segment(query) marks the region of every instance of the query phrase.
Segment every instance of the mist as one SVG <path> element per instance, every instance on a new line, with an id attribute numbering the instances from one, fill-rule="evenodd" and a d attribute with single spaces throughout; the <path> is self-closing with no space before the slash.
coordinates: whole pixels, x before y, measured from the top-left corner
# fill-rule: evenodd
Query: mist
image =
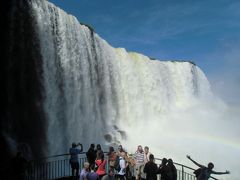
<path id="1" fill-rule="evenodd" d="M 240 113 L 235 109 L 226 105 L 220 100 L 216 98 L 215 100 L 203 101 L 198 102 L 190 107 L 171 111 L 162 116 L 158 120 L 148 123 L 141 122 L 134 130 L 130 128 L 127 130 L 129 137 L 125 144 L 131 152 L 135 152 L 138 144 L 145 146 L 149 146 L 151 151 L 156 157 L 161 158 L 165 157 L 169 158 L 173 158 L 174 161 L 196 168 L 196 166 L 187 159 L 186 156 L 188 154 L 199 163 L 205 165 L 209 162 L 213 162 L 215 166 L 214 170 L 219 171 L 231 170 L 231 175 L 222 175 L 219 179 L 237 179 L 240 175 L 238 170 L 239 166 L 239 157 L 240 159 L 239 147 L 240 147 L 238 138 L 240 134 L 238 130 L 239 124 L 237 117 L 239 117 Z"/>
<path id="2" fill-rule="evenodd" d="M 139 120 L 137 128 L 127 130 L 129 137 L 125 144 L 131 152 L 135 152 L 138 144 L 150 146 L 150 150 L 157 158 L 172 158 L 176 162 L 184 164 L 194 168 L 198 168 L 186 158 L 187 153 L 195 160 L 201 164 L 206 165 L 210 162 L 213 162 L 215 166 L 214 171 L 224 171 L 229 170 L 231 174 L 227 175 L 212 175 L 219 179 L 224 179 L 228 180 L 239 179 L 240 175 L 239 171 L 240 147 L 240 140 L 239 142 L 240 133 L 239 129 L 240 125 L 240 103 L 239 98 L 240 86 L 239 63 L 240 54 L 233 48 L 227 52 L 219 51 L 220 53 L 214 55 L 209 55 L 208 58 L 214 60 L 218 59 L 218 63 L 225 63 L 222 67 L 206 74 L 211 86 L 211 94 L 201 98 L 192 99 L 188 104 L 180 107 L 175 107 L 171 109 L 163 114 L 159 115 L 158 119 L 152 120 L 148 122 Z M 150 117 L 149 117 L 149 119 L 155 119 Z"/>

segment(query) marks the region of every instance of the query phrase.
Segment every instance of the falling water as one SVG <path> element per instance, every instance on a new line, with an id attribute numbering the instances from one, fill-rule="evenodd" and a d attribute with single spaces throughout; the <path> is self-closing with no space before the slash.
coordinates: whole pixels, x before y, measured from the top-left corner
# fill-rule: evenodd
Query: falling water
<path id="1" fill-rule="evenodd" d="M 131 128 L 137 121 L 142 122 L 149 122 L 157 120 L 171 109 L 188 105 L 191 99 L 203 97 L 210 94 L 208 81 L 200 69 L 188 62 L 168 62 L 152 61 L 148 57 L 134 53 L 128 53 L 123 49 L 114 49 L 87 27 L 79 24 L 76 18 L 67 14 L 60 9 L 47 2 L 33 3 L 38 23 L 37 25 L 41 44 L 41 54 L 43 55 L 44 79 L 44 86 L 46 91 L 45 110 L 47 114 L 48 124 L 48 133 L 50 152 L 54 154 L 65 150 L 64 144 L 74 141 L 85 142 L 86 144 L 90 142 L 103 142 L 105 137 L 111 143 L 119 141 L 125 138 L 124 132 L 127 126 Z M 116 137 L 118 131 L 120 136 Z"/>

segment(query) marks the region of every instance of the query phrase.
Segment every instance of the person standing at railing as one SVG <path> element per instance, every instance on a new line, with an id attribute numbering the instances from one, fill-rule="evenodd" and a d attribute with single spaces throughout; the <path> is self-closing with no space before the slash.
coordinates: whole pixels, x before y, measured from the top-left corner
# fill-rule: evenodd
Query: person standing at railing
<path id="1" fill-rule="evenodd" d="M 167 165 L 168 160 L 165 158 L 164 159 L 163 157 L 162 162 L 159 167 L 158 172 L 161 176 L 161 180 L 170 180 L 170 176 L 169 173 L 170 175 L 170 170 L 168 166 Z"/>
<path id="2" fill-rule="evenodd" d="M 122 152 L 126 153 L 126 152 L 123 148 L 121 144 L 118 146 L 117 155 L 118 156 L 120 156 Z"/>
<path id="3" fill-rule="evenodd" d="M 125 162 L 125 177 L 128 178 L 129 178 L 130 175 L 130 178 L 132 174 L 130 168 L 127 156 L 128 156 L 128 154 L 122 146 L 121 143 L 118 147 L 118 149 L 116 153 L 117 156 L 116 159 L 115 163 L 114 168 L 117 172 L 118 174 L 121 169 L 120 162 L 120 157 L 124 157 L 123 156 L 125 157 L 123 158 Z M 116 175 L 118 176 L 117 173 Z M 121 172 L 120 174 L 122 174 Z"/>
<path id="4" fill-rule="evenodd" d="M 149 157 L 151 153 L 149 152 L 149 148 L 150 147 L 146 146 L 144 148 L 144 163 L 146 163 L 151 160 L 150 159 Z"/>
<path id="5" fill-rule="evenodd" d="M 154 156 L 155 155 L 151 154 L 149 156 L 149 161 L 145 164 L 143 172 L 146 173 L 146 180 L 157 180 L 157 176 L 158 170 L 157 164 L 154 163 Z"/>
<path id="6" fill-rule="evenodd" d="M 197 176 L 197 180 L 208 180 L 211 174 L 221 175 L 224 174 L 230 174 L 230 172 L 226 170 L 225 172 L 218 172 L 211 170 L 214 168 L 214 164 L 211 162 L 209 162 L 207 167 L 198 163 L 192 159 L 188 154 L 187 157 L 190 160 L 196 165 L 200 168 L 200 172 Z"/>
<path id="7" fill-rule="evenodd" d="M 134 169 L 134 175 L 136 179 L 137 180 L 141 179 L 141 173 L 144 167 L 144 154 L 143 149 L 141 145 L 139 145 L 136 152 L 135 151 L 134 158 L 136 162 Z"/>
<path id="8" fill-rule="evenodd" d="M 100 144 L 97 144 L 96 148 L 95 152 L 96 150 L 96 159 L 100 159 L 102 157 L 100 157 L 102 153 L 103 155 L 103 151 Z"/>
<path id="9" fill-rule="evenodd" d="M 146 146 L 144 148 L 144 165 L 141 169 L 141 173 L 140 171 L 141 175 L 141 179 L 144 180 L 146 179 L 146 173 L 144 173 L 144 170 L 143 172 L 145 164 L 148 162 L 149 162 L 150 158 L 149 160 L 149 157 L 151 153 L 149 152 L 149 148 L 150 147 Z"/>
<path id="10" fill-rule="evenodd" d="M 170 180 L 177 180 L 177 170 L 174 164 L 173 165 L 173 160 L 172 159 L 168 159 L 168 161 L 167 166 L 168 166 L 170 171 L 169 176 Z"/>
<path id="11" fill-rule="evenodd" d="M 109 148 L 109 151 L 107 155 L 108 155 L 109 165 L 111 169 L 114 169 L 115 161 L 116 163 L 117 156 L 116 152 L 115 152 L 113 147 L 111 145 Z"/>
<path id="12" fill-rule="evenodd" d="M 88 162 L 89 162 L 91 170 L 92 169 L 93 169 L 95 165 L 96 156 L 96 152 L 94 148 L 95 148 L 95 145 L 93 144 L 91 144 L 86 154 Z"/>
<path id="13" fill-rule="evenodd" d="M 73 176 L 77 175 L 75 176 L 79 177 L 79 169 L 78 154 L 79 154 L 83 151 L 83 147 L 81 143 L 76 144 L 76 142 L 75 144 L 73 141 L 72 146 L 69 150 L 70 156 L 71 156 L 70 159 L 70 163 L 72 171 L 72 176 Z M 77 146 L 80 146 L 80 149 L 77 148 Z"/>
<path id="14" fill-rule="evenodd" d="M 120 170 L 117 172 L 116 177 L 117 179 L 121 180 L 125 180 L 126 169 L 126 165 L 125 156 L 126 156 L 125 152 L 122 152 L 119 157 L 119 162 Z"/>

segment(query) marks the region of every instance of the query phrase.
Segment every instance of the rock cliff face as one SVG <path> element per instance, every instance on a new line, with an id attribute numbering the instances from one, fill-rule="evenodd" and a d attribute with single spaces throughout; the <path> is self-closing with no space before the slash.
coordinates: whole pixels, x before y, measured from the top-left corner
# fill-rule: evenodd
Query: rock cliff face
<path id="1" fill-rule="evenodd" d="M 4 53 L 3 66 L 1 66 L 1 76 L 3 87 L 1 94 L 3 107 L 1 111 L 1 146 L 6 148 L 1 150 L 9 155 L 16 152 L 18 147 L 28 155 L 30 150 L 34 157 L 67 152 L 70 145 L 73 141 L 84 143 L 86 150 L 90 143 L 115 144 L 128 139 L 130 133 L 138 124 L 155 123 L 161 128 L 162 119 L 167 120 L 166 116 L 173 109 L 188 106 L 189 101 L 211 95 L 209 84 L 205 76 L 199 68 L 192 63 L 184 62 L 168 62 L 154 61 L 143 55 L 135 53 L 129 53 L 124 49 L 116 49 L 112 47 L 86 26 L 80 25 L 76 18 L 66 13 L 47 1 L 27 0 L 11 0 L 6 8 L 7 19 L 4 23 Z"/>
<path id="2" fill-rule="evenodd" d="M 4 31 L 3 36 L 4 57 L 2 63 L 1 70 L 2 86 L 1 95 L 2 99 L 1 102 L 3 106 L 1 116 L 1 142 L 3 145 L 5 153 L 1 153 L 2 155 L 6 153 L 10 154 L 15 153 L 18 149 L 28 154 L 38 155 L 41 156 L 45 145 L 46 147 L 45 134 L 46 120 L 44 116 L 43 107 L 43 96 L 44 90 L 42 82 L 42 57 L 40 51 L 40 43 L 38 35 L 35 30 L 36 21 L 33 16 L 30 5 L 28 1 L 9 1 L 8 5 L 6 6 L 5 17 L 7 17 L 3 27 Z M 28 152 L 30 148 L 31 145 L 31 152 Z"/>

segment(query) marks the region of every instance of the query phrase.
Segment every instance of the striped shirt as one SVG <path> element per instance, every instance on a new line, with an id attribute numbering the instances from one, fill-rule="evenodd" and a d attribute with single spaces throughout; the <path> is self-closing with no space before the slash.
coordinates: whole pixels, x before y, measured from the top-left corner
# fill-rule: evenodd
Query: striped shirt
<path id="1" fill-rule="evenodd" d="M 144 152 L 142 152 L 136 151 L 134 155 L 134 157 L 136 161 L 136 165 L 140 165 L 144 164 Z"/>

